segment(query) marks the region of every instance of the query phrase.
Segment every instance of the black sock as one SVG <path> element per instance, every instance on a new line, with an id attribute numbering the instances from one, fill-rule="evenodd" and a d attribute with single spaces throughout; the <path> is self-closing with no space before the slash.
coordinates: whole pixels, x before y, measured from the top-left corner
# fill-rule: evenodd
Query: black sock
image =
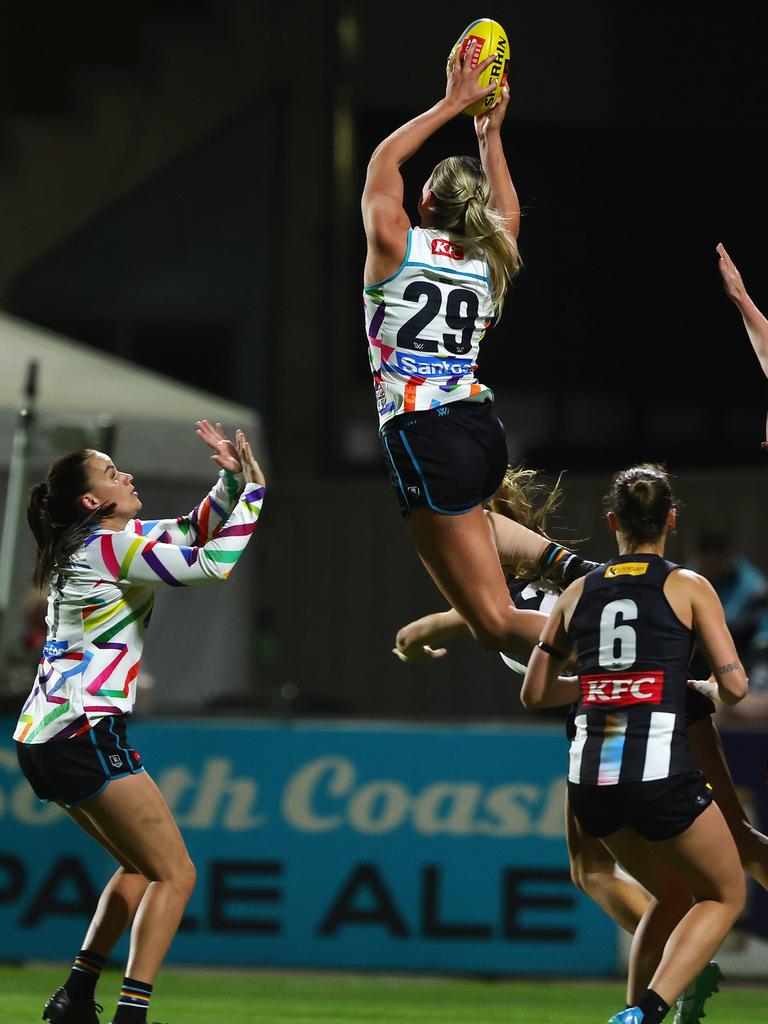
<path id="1" fill-rule="evenodd" d="M 116 1012 L 113 1018 L 113 1024 L 146 1024 L 148 1007 L 153 988 L 152 985 L 125 977 L 121 989 Z"/>
<path id="2" fill-rule="evenodd" d="M 554 542 L 550 542 L 539 561 L 539 568 L 543 578 L 563 582 L 566 586 L 575 579 L 582 577 L 597 567 L 598 563 L 585 559 L 566 548 Z"/>
<path id="3" fill-rule="evenodd" d="M 666 1002 L 651 989 L 647 989 L 637 1004 L 643 1013 L 643 1024 L 659 1024 L 666 1016 L 670 1008 Z"/>
<path id="4" fill-rule="evenodd" d="M 93 1000 L 96 986 L 105 963 L 105 958 L 93 952 L 86 950 L 80 950 L 72 966 L 71 973 L 64 986 L 73 1002 L 87 1002 Z"/>

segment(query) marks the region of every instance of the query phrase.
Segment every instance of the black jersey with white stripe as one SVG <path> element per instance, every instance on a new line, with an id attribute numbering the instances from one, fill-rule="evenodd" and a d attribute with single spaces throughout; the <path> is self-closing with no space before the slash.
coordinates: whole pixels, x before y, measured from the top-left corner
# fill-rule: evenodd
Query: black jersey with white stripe
<path id="1" fill-rule="evenodd" d="M 665 581 L 678 566 L 656 555 L 636 554 L 615 558 L 586 575 L 583 592 L 574 610 L 568 631 L 578 656 L 581 696 L 576 709 L 576 735 L 571 745 L 569 779 L 573 783 L 602 785 L 663 779 L 694 769 L 686 733 L 686 707 L 688 667 L 693 647 L 693 632 L 677 618 L 663 592 Z"/>

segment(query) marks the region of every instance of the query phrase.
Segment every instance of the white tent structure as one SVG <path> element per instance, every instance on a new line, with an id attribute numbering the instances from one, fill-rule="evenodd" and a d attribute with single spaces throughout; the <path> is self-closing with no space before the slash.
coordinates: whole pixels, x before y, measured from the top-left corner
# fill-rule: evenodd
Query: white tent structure
<path id="1" fill-rule="evenodd" d="M 226 424 L 232 429 L 240 425 L 248 434 L 260 459 L 265 454 L 258 415 L 251 409 L 185 385 L 121 359 L 95 350 L 0 312 L 0 435 L 5 442 L 15 420 L 29 363 L 35 360 L 39 367 L 38 390 L 39 419 L 41 424 L 95 422 L 101 417 L 112 417 L 118 425 L 118 456 L 140 472 L 159 472 L 164 478 L 186 480 L 209 476 L 204 460 L 199 460 L 199 443 L 194 434 L 194 421 L 203 417 Z M 9 444 L 0 444 L 0 468 L 8 467 Z"/>
<path id="2" fill-rule="evenodd" d="M 30 363 L 37 363 L 37 407 L 29 456 L 30 480 L 40 479 L 54 457 L 99 437 L 99 425 L 113 422 L 115 443 L 110 453 L 118 466 L 135 474 L 148 519 L 187 513 L 211 486 L 217 472 L 209 451 L 195 435 L 194 422 L 201 418 L 222 422 L 229 431 L 242 426 L 263 464 L 265 456 L 260 419 L 253 410 L 179 383 L 118 358 L 104 354 L 0 312 L 0 500 L 5 507 L 7 475 L 15 427 Z M 215 697 L 250 693 L 257 565 L 258 552 L 249 550 L 225 586 L 206 586 L 160 594 L 147 643 L 145 665 L 155 682 L 151 702 L 158 708 L 198 709 Z M 33 543 L 24 522 L 14 583 L 21 606 L 33 560 Z"/>

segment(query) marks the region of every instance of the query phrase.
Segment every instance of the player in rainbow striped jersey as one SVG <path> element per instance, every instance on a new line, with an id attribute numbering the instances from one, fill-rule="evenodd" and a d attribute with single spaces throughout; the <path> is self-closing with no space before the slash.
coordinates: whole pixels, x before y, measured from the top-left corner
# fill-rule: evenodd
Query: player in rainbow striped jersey
<path id="1" fill-rule="evenodd" d="M 486 330 L 500 317 L 508 286 L 520 267 L 517 239 L 521 207 L 508 169 L 500 134 L 509 101 L 506 85 L 493 108 L 473 119 L 480 157 L 449 157 L 436 166 L 424 186 L 418 205 L 420 225 L 413 228 L 403 206 L 404 186 L 400 167 L 440 128 L 497 87 L 480 87 L 478 77 L 496 59 L 492 56 L 472 68 L 473 41 L 463 59 L 452 55 L 445 97 L 383 140 L 371 156 L 361 205 L 367 240 L 364 298 L 370 361 L 378 409 L 383 455 L 419 556 L 441 591 L 466 622 L 479 643 L 490 649 L 517 652 L 528 649 L 538 636 L 538 617 L 511 604 L 482 505 L 497 489 L 507 469 L 505 430 L 493 411 L 492 391 L 476 378 L 478 353 Z M 555 562 L 566 580 L 579 559 L 555 544 L 543 556 L 548 570 Z"/>
<path id="2" fill-rule="evenodd" d="M 120 471 L 108 455 L 85 448 L 63 457 L 51 466 L 46 480 L 31 489 L 27 516 L 38 546 L 35 582 L 50 586 L 47 621 L 48 633 L 37 676 L 14 733 L 20 766 L 39 799 L 56 802 L 117 860 L 119 868 L 106 886 L 68 979 L 45 1004 L 43 1019 L 62 1024 L 98 1024 L 95 988 L 106 957 L 126 929 L 131 928 L 130 955 L 113 1024 L 145 1024 L 155 976 L 174 936 L 194 886 L 195 871 L 178 828 L 165 801 L 127 738 L 125 722 L 133 710 L 144 637 L 158 587 L 194 585 L 226 580 L 248 544 L 261 510 L 266 482 L 244 434 L 238 430 L 234 444 L 204 419 L 196 429 L 221 471 L 212 491 L 187 515 L 172 520 L 137 520 L 142 504 L 130 473 Z"/>

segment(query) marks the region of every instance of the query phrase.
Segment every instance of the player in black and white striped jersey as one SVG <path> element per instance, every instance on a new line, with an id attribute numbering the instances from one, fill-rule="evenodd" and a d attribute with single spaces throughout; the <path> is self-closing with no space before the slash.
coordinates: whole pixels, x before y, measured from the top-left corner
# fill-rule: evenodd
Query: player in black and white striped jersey
<path id="1" fill-rule="evenodd" d="M 612 1018 L 614 1024 L 659 1024 L 678 995 L 712 957 L 743 908 L 745 891 L 735 843 L 704 779 L 689 754 L 684 724 L 688 660 L 695 636 L 711 664 L 722 701 L 734 704 L 746 694 L 747 682 L 715 592 L 703 577 L 663 560 L 667 532 L 676 525 L 676 508 L 665 471 L 645 464 L 615 475 L 607 501 L 608 520 L 617 535 L 620 555 L 573 584 L 559 597 L 529 664 L 521 696 L 526 705 L 541 706 L 564 688 L 558 671 L 573 647 L 578 655 L 580 699 L 576 718 L 577 734 L 571 746 L 569 800 L 584 832 L 601 839 L 620 863 L 655 896 L 634 939 L 628 987 L 629 1008 Z M 694 906 L 680 904 L 680 879 L 694 896 Z"/>

